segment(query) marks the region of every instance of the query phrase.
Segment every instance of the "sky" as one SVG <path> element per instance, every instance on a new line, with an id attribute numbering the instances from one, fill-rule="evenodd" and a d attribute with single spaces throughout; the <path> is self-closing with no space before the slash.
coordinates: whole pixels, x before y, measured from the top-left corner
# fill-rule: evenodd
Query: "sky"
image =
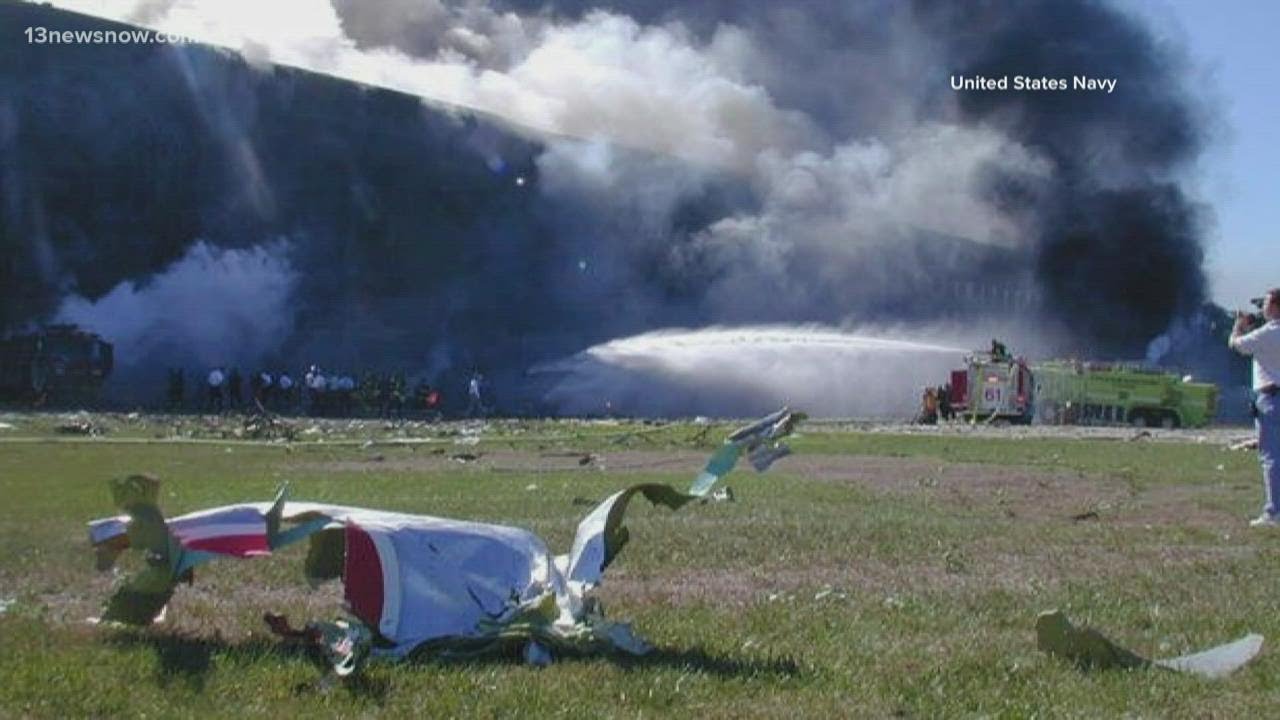
<path id="1" fill-rule="evenodd" d="M 1156 32 L 1186 45 L 1214 109 L 1220 110 L 1221 126 L 1216 129 L 1218 136 L 1203 157 L 1201 193 L 1215 216 L 1207 237 L 1207 268 L 1214 301 L 1228 308 L 1244 307 L 1250 297 L 1260 295 L 1265 288 L 1280 286 L 1280 243 L 1280 206 L 1276 179 L 1280 161 L 1280 74 L 1277 70 L 1275 29 L 1280 26 L 1280 3 L 1256 0 L 1133 0 L 1133 9 L 1149 18 Z"/>

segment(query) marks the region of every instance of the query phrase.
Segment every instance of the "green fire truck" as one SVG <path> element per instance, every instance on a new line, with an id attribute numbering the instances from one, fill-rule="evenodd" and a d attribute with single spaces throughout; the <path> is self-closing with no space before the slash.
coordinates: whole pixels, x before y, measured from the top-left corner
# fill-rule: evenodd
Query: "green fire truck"
<path id="1" fill-rule="evenodd" d="M 1095 425 L 1129 424 L 1146 427 L 1197 427 L 1209 424 L 1216 415 L 1219 391 L 1215 384 L 1198 382 L 1137 364 L 1070 361 L 1050 361 L 1034 363 L 1004 353 L 976 352 L 966 357 L 965 368 L 951 372 L 948 399 L 958 417 L 987 422 Z"/>
<path id="2" fill-rule="evenodd" d="M 1217 386 L 1211 383 L 1198 382 L 1137 364 L 1070 361 L 1054 361 L 1033 364 L 1036 387 L 1036 418 L 1038 422 L 1058 424 L 1128 424 L 1147 427 L 1201 427 L 1212 421 L 1216 413 L 1219 393 Z"/>

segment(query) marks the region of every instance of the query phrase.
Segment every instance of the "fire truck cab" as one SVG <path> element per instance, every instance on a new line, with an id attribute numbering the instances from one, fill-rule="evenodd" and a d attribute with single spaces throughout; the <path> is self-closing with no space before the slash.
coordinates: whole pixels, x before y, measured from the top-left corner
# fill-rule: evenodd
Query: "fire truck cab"
<path id="1" fill-rule="evenodd" d="M 1020 424 L 1029 424 L 1034 416 L 1034 384 L 1032 371 L 1023 358 L 1015 358 L 1005 353 L 975 352 L 966 357 L 965 368 L 951 372 L 949 401 L 958 416 L 975 421 L 992 422 L 996 421 Z"/>
<path id="2" fill-rule="evenodd" d="M 16 335 L 0 340 L 0 401 L 42 404 L 92 403 L 96 401 L 102 386 L 113 367 L 113 346 L 97 335 L 70 325 L 48 325 L 35 332 Z"/>

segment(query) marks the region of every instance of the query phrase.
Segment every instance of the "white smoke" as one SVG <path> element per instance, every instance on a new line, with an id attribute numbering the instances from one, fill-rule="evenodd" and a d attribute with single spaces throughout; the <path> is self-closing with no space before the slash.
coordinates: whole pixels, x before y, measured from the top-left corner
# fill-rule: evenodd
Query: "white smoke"
<path id="1" fill-rule="evenodd" d="M 289 304 L 295 277 L 288 258 L 289 244 L 281 240 L 242 250 L 222 249 L 197 241 L 183 257 L 142 284 L 125 281 L 95 302 L 76 295 L 66 298 L 58 312 L 58 321 L 80 324 L 110 339 L 116 346 L 117 369 L 127 380 L 131 367 L 149 367 L 155 355 L 192 367 L 222 365 L 252 368 L 277 349 L 294 324 Z"/>
<path id="2" fill-rule="evenodd" d="M 248 58 L 304 68 L 489 113 L 548 133 L 617 144 L 745 173 L 762 186 L 775 204 L 832 207 L 846 228 L 851 218 L 865 234 L 903 218 L 981 242 L 1009 242 L 1018 236 L 1016 221 L 985 205 L 974 185 L 976 172 L 988 161 L 1023 167 L 1041 176 L 1049 169 L 1026 149 L 991 130 L 942 125 L 919 128 L 907 121 L 886 137 L 831 138 L 823 120 L 779 105 L 761 81 L 778 82 L 761 40 L 730 24 L 721 24 L 708 40 L 699 40 L 677 21 L 649 27 L 623 15 L 596 10 L 575 21 L 554 22 L 545 16 L 500 13 L 475 0 L 461 2 L 385 0 L 364 2 L 315 0 L 263 3 L 247 0 L 57 0 L 56 6 L 141 24 L 233 49 Z M 901 115 L 900 102 L 880 111 L 851 107 L 849 116 Z M 850 67 L 848 73 L 885 72 L 883 61 L 867 57 L 868 68 Z M 899 99 L 917 94 L 902 87 Z M 881 103 L 878 95 L 862 101 Z"/>

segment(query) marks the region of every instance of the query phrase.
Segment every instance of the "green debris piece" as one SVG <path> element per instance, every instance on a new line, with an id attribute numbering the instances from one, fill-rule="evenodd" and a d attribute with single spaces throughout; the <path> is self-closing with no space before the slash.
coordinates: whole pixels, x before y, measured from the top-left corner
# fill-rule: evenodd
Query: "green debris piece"
<path id="1" fill-rule="evenodd" d="M 684 494 L 665 484 L 639 484 L 622 491 L 621 496 L 608 508 L 604 534 L 604 554 L 601 569 L 607 568 L 630 539 L 629 531 L 622 524 L 629 503 L 636 494 L 641 494 L 653 505 L 661 505 L 675 511 L 700 496 Z"/>
<path id="2" fill-rule="evenodd" d="M 1150 661 L 1120 647 L 1092 628 L 1076 628 L 1061 611 L 1054 610 L 1041 613 L 1036 622 L 1038 648 L 1045 653 L 1066 659 L 1083 669 L 1104 669 L 1145 667 L 1151 665 Z"/>
<path id="3" fill-rule="evenodd" d="M 102 622 L 117 622 L 138 626 L 149 625 L 161 612 L 172 597 L 176 585 L 168 566 L 154 565 L 129 577 L 110 598 L 101 618 Z"/>
<path id="4" fill-rule="evenodd" d="M 160 483 L 159 479 L 146 475 L 132 475 L 125 478 L 115 478 L 110 481 L 110 487 L 115 505 L 131 517 L 128 532 L 129 543 L 132 547 L 169 558 L 171 554 L 170 535 L 157 501 Z"/>
<path id="5" fill-rule="evenodd" d="M 622 522 L 631 499 L 638 493 L 644 495 L 651 503 L 675 510 L 694 500 L 707 498 L 718 481 L 733 469 L 742 455 L 764 447 L 764 443 L 777 440 L 790 432 L 804 416 L 785 407 L 732 433 L 710 459 L 705 468 L 695 479 L 688 492 L 681 492 L 668 485 L 651 483 L 635 485 L 618 492 L 601 502 L 579 524 L 573 547 L 566 559 L 566 577 L 571 581 L 594 585 L 599 582 L 600 576 L 629 540 L 629 533 Z M 789 453 L 789 449 L 776 443 L 764 454 L 761 468 L 767 468 L 772 461 Z"/>
<path id="6" fill-rule="evenodd" d="M 110 489 L 115 505 L 126 512 L 131 505 L 138 504 L 156 506 L 158 503 L 160 480 L 152 476 L 143 474 L 136 474 L 123 478 L 115 478 L 110 481 Z"/>
<path id="7" fill-rule="evenodd" d="M 200 565 L 219 558 L 217 554 L 210 552 L 198 550 L 191 550 L 183 547 L 175 541 L 178 560 L 173 572 L 174 576 L 180 580 L 191 583 L 191 570 Z"/>
<path id="8" fill-rule="evenodd" d="M 689 489 L 688 493 L 693 496 L 700 497 L 708 493 L 717 481 L 732 470 L 736 465 L 743 450 L 742 446 L 726 442 L 712 455 L 704 469 L 697 477 Z"/>
<path id="9" fill-rule="evenodd" d="M 123 534 L 112 538 L 95 546 L 95 569 L 100 572 L 105 572 L 115 566 L 117 560 L 122 553 L 129 548 L 129 541 L 128 534 Z"/>
<path id="10" fill-rule="evenodd" d="M 169 532 L 157 503 L 160 481 L 148 475 L 132 475 L 111 480 L 110 487 L 114 502 L 131 517 L 127 532 L 128 546 L 143 552 L 147 567 L 124 581 L 108 601 L 101 620 L 136 625 L 149 625 L 168 602 L 179 579 L 189 572 L 193 558 L 184 558 L 184 549 Z M 109 568 L 123 547 L 123 543 L 116 543 L 115 548 L 98 549 L 98 566 Z"/>
<path id="11" fill-rule="evenodd" d="M 110 481 L 110 488 L 115 504 L 130 516 L 126 543 L 123 537 L 98 546 L 96 550 L 98 569 L 109 569 L 123 550 L 127 547 L 143 552 L 147 568 L 126 579 L 109 600 L 101 620 L 136 625 L 149 625 L 167 604 L 179 582 L 192 580 L 192 568 L 218 557 L 213 553 L 186 549 L 170 532 L 158 504 L 160 481 L 149 475 L 132 475 L 124 479 L 117 478 Z"/>
<path id="12" fill-rule="evenodd" d="M 787 446 L 777 441 L 792 433 L 797 424 L 807 417 L 804 413 L 794 412 L 785 407 L 763 418 L 736 430 L 728 436 L 720 448 L 712 455 L 704 469 L 695 479 L 688 492 L 692 496 L 703 497 L 708 493 L 718 480 L 733 470 L 742 455 L 747 452 L 758 472 L 763 472 L 776 460 L 791 453 Z"/>
<path id="13" fill-rule="evenodd" d="M 1263 636 L 1253 633 L 1239 640 L 1196 653 L 1169 659 L 1149 660 L 1119 646 L 1092 628 L 1077 628 L 1058 610 L 1040 613 L 1036 623 L 1038 649 L 1051 655 L 1067 659 L 1083 669 L 1127 669 L 1156 667 L 1193 674 L 1208 678 L 1224 677 L 1253 659 L 1261 651 Z"/>
<path id="14" fill-rule="evenodd" d="M 274 544 L 269 544 L 272 550 L 288 546 L 324 530 L 328 525 L 332 523 L 332 519 L 326 516 L 317 516 L 301 523 L 281 533 L 274 538 Z"/>

